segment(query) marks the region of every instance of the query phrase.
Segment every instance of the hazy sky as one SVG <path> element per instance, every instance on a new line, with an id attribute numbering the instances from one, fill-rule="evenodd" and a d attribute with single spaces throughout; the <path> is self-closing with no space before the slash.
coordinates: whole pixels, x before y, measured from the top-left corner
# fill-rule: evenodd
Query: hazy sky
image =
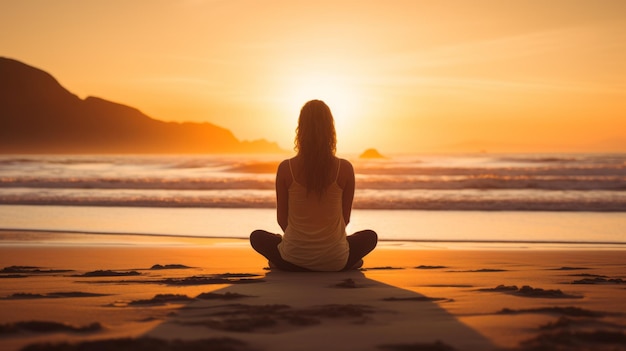
<path id="1" fill-rule="evenodd" d="M 301 104 L 312 98 L 325 99 L 336 116 L 340 152 L 358 152 L 373 146 L 383 152 L 486 151 L 626 151 L 626 0 L 452 1 L 328 1 L 76 0 L 0 0 L 0 56 L 11 57 L 50 72 L 64 87 L 84 98 L 91 95 L 130 105 L 155 118 L 170 121 L 206 121 L 231 129 L 239 139 L 269 139 L 290 150 Z"/>

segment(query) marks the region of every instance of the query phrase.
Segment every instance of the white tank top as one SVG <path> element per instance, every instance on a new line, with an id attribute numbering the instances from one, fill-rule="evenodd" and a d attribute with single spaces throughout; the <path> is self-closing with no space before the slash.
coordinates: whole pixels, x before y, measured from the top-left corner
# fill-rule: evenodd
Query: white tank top
<path id="1" fill-rule="evenodd" d="M 289 164 L 292 177 L 292 182 L 288 190 L 288 224 L 284 234 L 282 242 L 278 245 L 278 249 L 283 259 L 302 267 L 317 271 L 338 271 L 344 268 L 349 254 L 349 248 L 346 236 L 346 225 L 343 217 L 342 202 L 343 191 L 336 182 L 339 174 L 339 165 L 337 172 L 337 176 L 333 183 L 329 186 L 320 198 L 317 193 L 311 193 L 307 195 L 306 187 L 298 183 L 293 176 L 290 159 Z"/>

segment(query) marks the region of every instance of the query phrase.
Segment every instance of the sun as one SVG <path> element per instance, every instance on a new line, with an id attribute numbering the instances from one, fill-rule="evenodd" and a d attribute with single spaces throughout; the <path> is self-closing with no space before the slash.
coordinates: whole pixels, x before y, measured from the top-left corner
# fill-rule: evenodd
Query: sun
<path id="1" fill-rule="evenodd" d="M 349 130 L 353 129 L 355 124 L 358 124 L 362 112 L 363 96 L 357 84 L 354 84 L 347 76 L 318 73 L 308 73 L 307 75 L 295 76 L 290 83 L 286 95 L 290 111 L 298 111 L 307 101 L 315 99 L 324 101 L 330 108 L 333 114 L 335 121 L 335 125 L 339 140 L 346 135 Z"/>

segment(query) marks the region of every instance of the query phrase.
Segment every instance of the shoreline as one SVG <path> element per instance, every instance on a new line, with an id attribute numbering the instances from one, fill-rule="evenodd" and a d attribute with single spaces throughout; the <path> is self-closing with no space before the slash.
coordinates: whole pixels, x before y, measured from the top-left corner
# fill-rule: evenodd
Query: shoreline
<path id="1" fill-rule="evenodd" d="M 124 246 L 129 245 L 153 245 L 160 246 L 172 244 L 179 246 L 189 246 L 228 242 L 249 246 L 247 237 L 179 235 L 164 234 L 128 233 L 106 232 L 94 232 L 59 230 L 45 230 L 11 229 L 0 228 L 0 247 L 5 246 L 52 245 L 86 246 L 105 245 L 112 246 L 116 244 Z M 626 250 L 626 242 L 582 241 L 497 240 L 445 240 L 427 239 L 401 240 L 379 239 L 379 246 L 396 247 L 402 247 L 413 249 L 429 247 L 443 249 L 472 249 L 479 250 L 491 248 L 496 249 L 526 250 L 531 249 L 591 250 Z"/>

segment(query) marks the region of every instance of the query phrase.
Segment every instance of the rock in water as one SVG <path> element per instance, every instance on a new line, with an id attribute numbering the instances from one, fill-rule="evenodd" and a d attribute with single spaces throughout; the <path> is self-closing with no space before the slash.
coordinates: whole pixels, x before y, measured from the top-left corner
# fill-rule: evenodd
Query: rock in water
<path id="1" fill-rule="evenodd" d="M 376 159 L 381 159 L 386 157 L 384 156 L 378 152 L 378 150 L 372 148 L 364 151 L 359 157 L 361 158 Z"/>

